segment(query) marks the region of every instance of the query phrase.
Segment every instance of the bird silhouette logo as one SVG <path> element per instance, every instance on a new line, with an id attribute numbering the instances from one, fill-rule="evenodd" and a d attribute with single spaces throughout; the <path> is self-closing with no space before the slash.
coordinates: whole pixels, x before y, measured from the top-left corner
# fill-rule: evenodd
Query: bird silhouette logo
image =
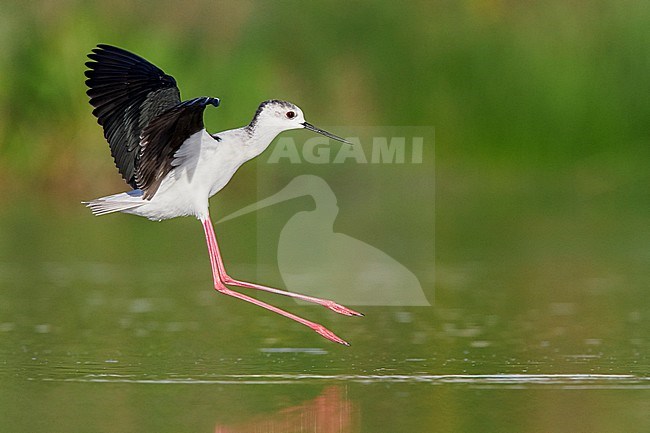
<path id="1" fill-rule="evenodd" d="M 333 226 L 339 211 L 336 195 L 325 179 L 314 175 L 301 175 L 294 178 L 282 189 L 276 193 L 220 219 L 217 224 L 242 216 L 285 201 L 304 196 L 311 196 L 315 204 L 315 209 L 297 212 L 289 219 L 280 232 L 277 254 L 279 272 L 288 290 L 300 288 L 310 296 L 335 295 L 341 302 L 352 305 L 375 306 L 426 306 L 430 305 L 415 274 L 387 253 L 363 241 L 343 233 L 334 232 Z"/>

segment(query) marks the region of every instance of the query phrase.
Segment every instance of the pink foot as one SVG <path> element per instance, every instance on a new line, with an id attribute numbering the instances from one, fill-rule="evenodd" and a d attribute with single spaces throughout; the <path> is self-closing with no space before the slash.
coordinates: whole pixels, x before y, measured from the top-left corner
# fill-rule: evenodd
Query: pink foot
<path id="1" fill-rule="evenodd" d="M 335 342 L 346 346 L 350 346 L 350 344 L 336 335 L 331 331 L 321 325 L 317 325 L 316 327 L 312 328 L 313 330 L 325 338 L 333 342 Z"/>
<path id="2" fill-rule="evenodd" d="M 361 317 L 365 315 L 361 313 L 341 305 L 332 301 L 325 301 L 322 305 L 327 308 L 337 313 L 348 316 L 356 316 Z"/>

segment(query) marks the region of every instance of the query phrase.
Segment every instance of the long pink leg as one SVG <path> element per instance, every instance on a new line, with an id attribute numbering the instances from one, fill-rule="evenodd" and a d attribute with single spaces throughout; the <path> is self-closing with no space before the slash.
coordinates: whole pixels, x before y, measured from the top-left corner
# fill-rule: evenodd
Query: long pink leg
<path id="1" fill-rule="evenodd" d="M 202 221 L 206 235 L 206 240 L 209 237 L 214 240 L 214 250 L 216 251 L 217 267 L 219 275 L 219 279 L 225 284 L 264 291 L 290 297 L 317 304 L 325 307 L 337 313 L 349 316 L 363 316 L 363 314 L 339 304 L 333 301 L 314 297 L 257 284 L 234 279 L 227 274 L 221 257 L 213 227 L 209 218 Z"/>
<path id="2" fill-rule="evenodd" d="M 209 217 L 201 221 L 204 228 L 213 275 L 215 289 L 221 293 L 227 295 L 246 301 L 286 317 L 304 325 L 310 328 L 328 340 L 348 346 L 348 343 L 323 326 L 305 319 L 276 307 L 256 299 L 234 291 L 226 287 L 220 276 L 225 270 L 220 255 L 213 229 Z"/>

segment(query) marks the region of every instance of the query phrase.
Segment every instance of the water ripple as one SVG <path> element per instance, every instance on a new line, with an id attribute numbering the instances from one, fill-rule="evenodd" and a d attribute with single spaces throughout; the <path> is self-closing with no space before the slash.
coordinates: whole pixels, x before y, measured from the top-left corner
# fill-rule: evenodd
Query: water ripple
<path id="1" fill-rule="evenodd" d="M 251 384 L 255 385 L 266 384 L 292 384 L 326 382 L 350 382 L 367 384 L 378 383 L 427 383 L 436 385 L 451 384 L 485 387 L 528 388 L 532 386 L 554 386 L 566 389 L 584 389 L 588 388 L 609 389 L 650 389 L 650 378 L 624 374 L 504 374 L 420 375 L 326 375 L 304 374 L 251 374 L 211 375 L 203 377 L 140 377 L 136 375 L 104 374 L 90 374 L 73 378 L 32 378 L 31 380 L 70 382 L 105 383 L 170 384 L 194 385 L 199 384 Z"/>

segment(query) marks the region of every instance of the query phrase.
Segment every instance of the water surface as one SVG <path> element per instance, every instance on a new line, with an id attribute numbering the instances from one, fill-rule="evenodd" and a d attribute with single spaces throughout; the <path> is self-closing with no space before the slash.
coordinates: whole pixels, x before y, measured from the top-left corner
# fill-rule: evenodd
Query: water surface
<path id="1" fill-rule="evenodd" d="M 5 432 L 157 431 L 230 432 L 578 432 L 644 432 L 650 429 L 650 383 L 648 375 L 648 254 L 643 252 L 648 233 L 642 209 L 607 206 L 594 216 L 586 212 L 603 203 L 574 203 L 561 191 L 547 192 L 558 205 L 551 210 L 536 203 L 540 194 L 507 195 L 499 199 L 478 194 L 471 202 L 456 201 L 454 192 L 443 189 L 445 204 L 437 214 L 435 273 L 415 269 L 431 307 L 361 306 L 365 318 L 340 317 L 322 308 L 264 294 L 255 295 L 327 326 L 353 344 L 348 348 L 330 343 L 303 327 L 252 306 L 214 293 L 200 225 L 190 218 L 156 224 L 125 215 L 91 219 L 81 208 L 78 212 L 25 202 L 3 213 L 0 254 L 0 424 Z M 278 272 L 272 263 L 260 263 L 249 220 L 218 231 L 230 273 L 254 281 Z"/>

